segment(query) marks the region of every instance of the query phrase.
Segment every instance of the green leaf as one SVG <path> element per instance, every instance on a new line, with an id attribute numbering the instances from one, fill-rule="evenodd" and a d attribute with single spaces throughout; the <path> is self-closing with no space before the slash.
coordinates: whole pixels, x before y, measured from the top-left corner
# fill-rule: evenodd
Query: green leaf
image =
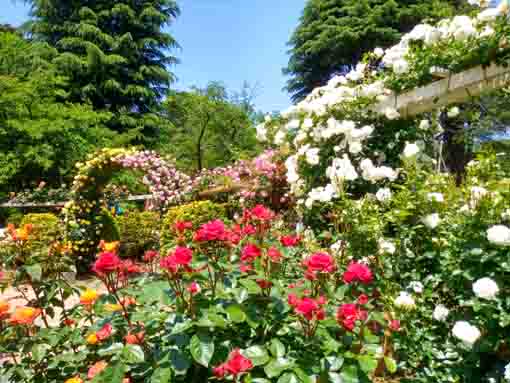
<path id="1" fill-rule="evenodd" d="M 160 367 L 155 370 L 151 378 L 151 379 L 150 383 L 170 383 L 172 380 L 172 372 L 170 368 L 164 368 Z"/>
<path id="2" fill-rule="evenodd" d="M 335 297 L 339 300 L 342 301 L 344 298 L 348 288 L 349 288 L 349 286 L 348 284 L 344 284 L 339 287 L 335 293 Z"/>
<path id="3" fill-rule="evenodd" d="M 344 361 L 343 357 L 339 356 L 330 356 L 325 358 L 326 365 L 325 368 L 329 371 L 335 372 L 340 370 L 344 362 Z"/>
<path id="4" fill-rule="evenodd" d="M 279 340 L 277 338 L 273 338 L 269 347 L 269 349 L 272 355 L 277 358 L 280 358 L 284 356 L 286 351 L 285 348 L 284 344 Z"/>
<path id="5" fill-rule="evenodd" d="M 39 363 L 43 360 L 46 355 L 48 350 L 52 347 L 46 344 L 35 344 L 32 348 L 32 356 L 34 360 L 38 363 Z"/>
<path id="6" fill-rule="evenodd" d="M 299 381 L 295 374 L 291 372 L 288 372 L 283 375 L 278 379 L 277 383 L 299 383 Z"/>
<path id="7" fill-rule="evenodd" d="M 176 372 L 179 373 L 183 373 L 188 369 L 189 369 L 191 365 L 191 361 L 189 359 L 186 354 L 177 349 L 172 349 L 170 352 L 170 361 L 171 365 Z"/>
<path id="8" fill-rule="evenodd" d="M 388 357 L 384 357 L 384 362 L 387 369 L 391 374 L 394 374 L 397 370 L 397 365 L 396 361 L 392 358 Z"/>
<path id="9" fill-rule="evenodd" d="M 145 357 L 144 352 L 140 346 L 136 345 L 129 344 L 125 346 L 124 347 L 122 354 L 123 360 L 127 362 L 128 363 L 140 363 L 144 361 Z"/>
<path id="10" fill-rule="evenodd" d="M 284 358 L 276 358 L 278 359 L 274 359 L 270 362 L 264 368 L 264 370 L 267 376 L 271 378 L 279 376 L 283 371 L 290 369 L 293 367 L 293 363 L 289 360 Z"/>
<path id="11" fill-rule="evenodd" d="M 345 366 L 342 370 L 340 374 L 342 381 L 342 383 L 359 383 L 360 381 L 359 377 L 358 376 L 358 368 L 354 365 L 348 365 L 350 366 Z"/>
<path id="12" fill-rule="evenodd" d="M 244 286 L 248 292 L 248 293 L 253 294 L 260 294 L 262 290 L 261 289 L 259 285 L 253 280 L 249 279 L 242 279 L 241 281 L 240 279 L 240 284 Z"/>
<path id="13" fill-rule="evenodd" d="M 315 383 L 315 379 L 309 376 L 306 372 L 299 368 L 294 368 L 293 371 L 299 379 L 300 382 L 303 383 Z"/>
<path id="14" fill-rule="evenodd" d="M 329 372 L 328 375 L 328 382 L 331 383 L 344 383 L 346 382 L 339 373 L 331 372 Z"/>
<path id="15" fill-rule="evenodd" d="M 98 351 L 98 355 L 100 356 L 104 356 L 116 354 L 120 352 L 124 349 L 124 345 L 122 343 L 116 342 L 118 343 L 114 343 L 107 348 L 105 349 L 101 349 Z"/>
<path id="16" fill-rule="evenodd" d="M 235 323 L 241 323 L 245 321 L 246 319 L 246 315 L 242 309 L 240 305 L 234 304 L 235 305 L 231 305 L 226 308 L 226 311 L 230 320 Z"/>
<path id="17" fill-rule="evenodd" d="M 363 355 L 358 357 L 358 361 L 361 368 L 366 374 L 369 374 L 373 372 L 377 367 L 378 363 L 376 359 L 372 356 L 368 355 Z"/>
<path id="18" fill-rule="evenodd" d="M 34 265 L 25 266 L 25 269 L 28 274 L 33 281 L 39 281 L 41 280 L 42 272 L 42 268 L 40 264 L 32 264 Z"/>
<path id="19" fill-rule="evenodd" d="M 91 383 L 106 383 L 104 382 L 113 383 L 121 383 L 124 378 L 125 372 L 125 365 L 120 362 L 114 366 L 109 366 L 99 374 L 95 376 Z"/>
<path id="20" fill-rule="evenodd" d="M 209 363 L 212 358 L 214 351 L 214 344 L 212 340 L 206 335 L 195 335 L 191 338 L 190 347 L 190 351 L 192 356 L 196 362 L 205 367 L 209 367 Z"/>
<path id="21" fill-rule="evenodd" d="M 264 347 L 258 346 L 251 346 L 242 352 L 243 355 L 251 360 L 254 366 L 257 366 L 265 364 L 269 361 L 270 358 L 267 352 Z"/>

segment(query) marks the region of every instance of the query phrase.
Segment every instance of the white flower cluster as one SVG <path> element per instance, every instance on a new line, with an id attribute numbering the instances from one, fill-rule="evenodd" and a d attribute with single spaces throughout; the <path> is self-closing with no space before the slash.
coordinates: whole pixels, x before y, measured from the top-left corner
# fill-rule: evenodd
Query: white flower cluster
<path id="1" fill-rule="evenodd" d="M 394 93 L 385 87 L 385 77 L 375 76 L 376 71 L 365 63 L 359 63 L 349 73 L 331 78 L 326 85 L 315 89 L 303 100 L 280 113 L 287 122 L 281 126 L 277 126 L 268 116 L 265 122 L 257 127 L 257 136 L 262 142 L 270 139 L 269 126 L 271 126 L 272 145 L 287 145 L 291 155 L 286 162 L 287 170 L 287 177 L 292 193 L 298 197 L 302 197 L 301 202 L 310 207 L 317 201 L 329 201 L 339 195 L 346 181 L 352 181 L 360 178 L 371 183 L 387 180 L 394 181 L 398 175 L 396 170 L 382 164 L 378 160 L 377 165 L 364 155 L 369 153 L 365 149 L 367 140 L 373 135 L 374 127 L 349 120 L 337 120 L 329 114 L 340 105 L 346 105 L 358 101 L 368 100 L 367 106 L 360 113 L 372 111 L 380 114 L 391 120 L 400 118 L 400 112 L 391 106 L 381 110 L 373 107 L 373 103 L 385 100 Z M 411 63 L 412 53 L 410 47 L 412 41 L 421 41 L 428 46 L 444 41 L 454 43 L 472 38 L 480 39 L 489 37 L 495 31 L 489 26 L 494 18 L 505 13 L 508 9 L 503 5 L 497 8 L 482 10 L 477 17 L 459 16 L 441 21 L 435 26 L 424 24 L 417 25 L 413 30 L 404 36 L 398 44 L 386 50 L 377 47 L 372 54 L 381 59 L 384 66 L 398 76 L 403 75 L 413 69 Z M 306 171 L 304 163 L 311 167 L 320 166 L 326 168 L 326 175 L 329 180 L 328 184 L 317 185 L 314 181 L 301 175 Z M 418 143 L 407 143 L 402 155 L 405 158 L 414 158 L 423 150 Z M 427 119 L 420 123 L 420 130 L 428 130 L 431 124 Z M 331 157 L 331 151 L 326 149 L 328 143 L 332 144 L 335 155 Z M 451 108 L 449 114 L 459 114 L 458 108 Z M 484 1 L 480 0 L 476 2 L 482 7 Z M 325 179 L 318 174 L 316 179 Z"/>
<path id="2" fill-rule="evenodd" d="M 455 323 L 455 324 L 452 330 L 452 334 L 461 341 L 468 346 L 473 346 L 479 338 L 480 338 L 481 334 L 478 328 L 465 321 L 459 321 Z"/>
<path id="3" fill-rule="evenodd" d="M 487 230 L 487 237 L 488 241 L 496 245 L 503 246 L 510 246 L 510 228 L 504 225 L 494 225 Z"/>
<path id="4" fill-rule="evenodd" d="M 499 288 L 496 282 L 490 278 L 485 277 L 476 281 L 473 285 L 473 291 L 477 297 L 489 300 L 494 299 L 499 292 Z"/>
<path id="5" fill-rule="evenodd" d="M 414 298 L 408 293 L 404 291 L 403 290 L 395 300 L 394 302 L 396 306 L 403 309 L 408 310 L 415 309 L 416 305 Z"/>

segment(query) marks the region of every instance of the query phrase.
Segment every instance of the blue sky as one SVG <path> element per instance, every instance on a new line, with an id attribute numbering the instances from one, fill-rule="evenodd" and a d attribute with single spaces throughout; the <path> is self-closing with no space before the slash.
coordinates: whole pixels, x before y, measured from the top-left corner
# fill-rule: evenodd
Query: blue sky
<path id="1" fill-rule="evenodd" d="M 212 80 L 223 81 L 230 90 L 239 90 L 244 80 L 258 85 L 258 96 L 255 102 L 258 108 L 266 112 L 283 109 L 290 105 L 289 97 L 283 89 L 286 79 L 281 73 L 281 69 L 287 64 L 286 43 L 297 23 L 306 0 L 180 0 L 182 15 L 170 29 L 173 34 L 182 47 L 182 51 L 176 52 L 182 63 L 173 69 L 180 81 L 174 86 L 180 89 L 185 89 L 193 85 L 203 86 Z M 0 0 L 3 4 L 0 14 L 0 23 L 20 24 L 27 19 L 27 9 L 21 1 Z"/>

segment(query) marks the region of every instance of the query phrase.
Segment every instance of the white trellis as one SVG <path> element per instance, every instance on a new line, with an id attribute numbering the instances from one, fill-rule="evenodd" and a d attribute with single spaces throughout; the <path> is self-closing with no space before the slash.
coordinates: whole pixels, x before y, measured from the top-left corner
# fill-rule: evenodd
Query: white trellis
<path id="1" fill-rule="evenodd" d="M 450 75 L 447 72 L 442 79 L 422 87 L 400 94 L 392 94 L 385 100 L 377 104 L 374 108 L 377 111 L 383 113 L 386 108 L 394 108 L 400 113 L 402 117 L 409 117 L 435 109 L 439 107 L 457 103 L 461 103 L 470 99 L 475 96 L 479 96 L 483 92 L 501 88 L 510 83 L 510 67 L 498 66 L 500 65 L 492 64 L 485 68 L 481 66 L 469 69 L 460 73 Z"/>

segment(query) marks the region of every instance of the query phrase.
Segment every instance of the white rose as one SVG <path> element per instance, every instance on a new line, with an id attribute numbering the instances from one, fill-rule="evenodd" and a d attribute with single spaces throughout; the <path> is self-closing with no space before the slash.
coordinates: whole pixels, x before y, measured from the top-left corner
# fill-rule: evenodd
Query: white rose
<path id="1" fill-rule="evenodd" d="M 499 291 L 498 286 L 495 281 L 490 278 L 486 277 L 478 280 L 473 284 L 473 291 L 477 297 L 490 300 L 495 298 Z"/>
<path id="2" fill-rule="evenodd" d="M 480 338 L 481 334 L 477 327 L 473 326 L 465 321 L 459 321 L 455 323 L 455 324 L 452 330 L 452 334 L 457 338 L 464 342 L 466 345 L 471 346 Z"/>
<path id="3" fill-rule="evenodd" d="M 386 253 L 390 254 L 394 254 L 396 250 L 396 247 L 394 243 L 390 241 L 388 241 L 384 239 L 379 239 L 378 243 L 379 251 L 382 254 Z"/>
<path id="4" fill-rule="evenodd" d="M 401 308 L 411 310 L 409 309 L 413 309 L 417 306 L 414 299 L 411 295 L 406 292 L 400 292 L 399 296 L 396 298 L 394 302 L 396 306 Z"/>
<path id="5" fill-rule="evenodd" d="M 429 120 L 421 120 L 419 125 L 419 129 L 422 130 L 428 130 L 430 128 L 430 124 Z"/>
<path id="6" fill-rule="evenodd" d="M 267 140 L 267 130 L 264 123 L 263 123 L 256 126 L 256 137 L 258 141 L 263 142 Z"/>
<path id="7" fill-rule="evenodd" d="M 408 72 L 409 70 L 409 63 L 404 59 L 399 59 L 393 63 L 393 71 L 397 74 L 404 74 Z"/>
<path id="8" fill-rule="evenodd" d="M 384 202 L 390 200 L 392 197 L 392 193 L 390 189 L 388 188 L 381 188 L 377 191 L 376 196 L 377 200 L 381 202 Z"/>
<path id="9" fill-rule="evenodd" d="M 454 107 L 449 110 L 448 109 L 447 115 L 449 118 L 453 118 L 458 116 L 460 113 L 460 109 L 458 107 Z"/>
<path id="10" fill-rule="evenodd" d="M 438 226 L 441 221 L 439 214 L 435 213 L 431 214 L 426 216 L 427 217 L 422 218 L 422 221 L 425 226 L 430 229 L 434 229 Z"/>
<path id="11" fill-rule="evenodd" d="M 508 363 L 505 367 L 504 373 L 504 377 L 509 383 L 510 381 L 510 363 Z"/>
<path id="12" fill-rule="evenodd" d="M 284 140 L 286 136 L 286 134 L 284 131 L 280 130 L 275 134 L 274 140 L 274 144 L 276 145 L 280 145 L 283 144 Z"/>
<path id="13" fill-rule="evenodd" d="M 487 239 L 492 243 L 502 246 L 510 246 L 510 230 L 507 226 L 501 225 L 495 225 L 487 230 Z"/>
<path id="14" fill-rule="evenodd" d="M 390 107 L 387 107 L 384 112 L 385 116 L 390 120 L 394 120 L 400 117 L 400 113 L 394 108 Z"/>
<path id="15" fill-rule="evenodd" d="M 315 165 L 319 164 L 320 160 L 319 153 L 319 149 L 317 148 L 311 148 L 306 151 L 306 162 L 311 165 Z"/>
<path id="16" fill-rule="evenodd" d="M 422 283 L 418 281 L 413 281 L 409 284 L 408 288 L 412 289 L 415 293 L 420 294 L 424 291 L 423 290 L 424 287 Z"/>
<path id="17" fill-rule="evenodd" d="M 428 193 L 427 197 L 429 201 L 442 202 L 444 202 L 444 198 L 442 194 L 443 193 L 439 193 L 436 192 L 432 193 Z"/>
<path id="18" fill-rule="evenodd" d="M 406 145 L 403 152 L 403 156 L 406 158 L 410 158 L 416 156 L 420 151 L 420 149 L 417 144 L 413 143 L 406 143 Z"/>
<path id="19" fill-rule="evenodd" d="M 449 314 L 449 310 L 443 305 L 439 305 L 437 306 L 436 306 L 433 313 L 433 317 L 436 321 L 440 321 L 441 322 L 445 321 Z"/>
<path id="20" fill-rule="evenodd" d="M 378 47 L 376 47 L 373 52 L 376 56 L 377 57 L 379 58 L 383 56 L 384 54 L 384 50 L 382 48 Z"/>

